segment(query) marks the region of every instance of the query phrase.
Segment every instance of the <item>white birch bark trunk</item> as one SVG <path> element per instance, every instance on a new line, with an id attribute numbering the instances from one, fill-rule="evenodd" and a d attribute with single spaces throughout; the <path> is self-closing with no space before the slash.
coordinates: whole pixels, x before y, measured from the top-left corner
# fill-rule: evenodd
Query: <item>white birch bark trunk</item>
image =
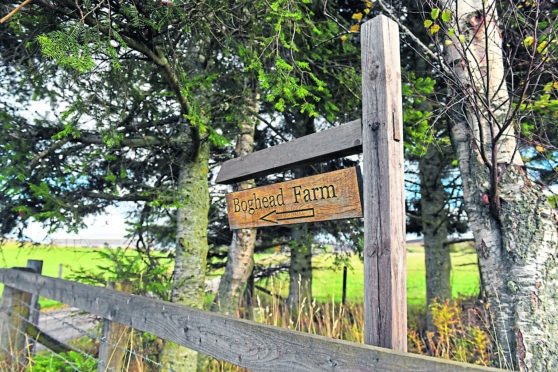
<path id="1" fill-rule="evenodd" d="M 455 104 L 452 108 L 452 138 L 463 180 L 464 199 L 479 258 L 479 263 L 491 315 L 500 366 L 527 371 L 558 371 L 558 278 L 556 214 L 541 189 L 530 181 L 523 169 L 512 127 L 502 127 L 508 120 L 511 105 L 504 77 L 501 40 L 494 0 L 452 0 L 446 2 L 444 9 L 451 10 L 456 22 L 456 35 L 446 49 L 445 62 L 452 69 Z"/>

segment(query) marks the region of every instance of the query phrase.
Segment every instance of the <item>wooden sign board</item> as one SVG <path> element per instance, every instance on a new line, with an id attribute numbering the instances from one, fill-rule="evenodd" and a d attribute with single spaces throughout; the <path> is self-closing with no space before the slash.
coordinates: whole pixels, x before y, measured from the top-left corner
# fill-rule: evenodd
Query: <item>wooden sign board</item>
<path id="1" fill-rule="evenodd" d="M 231 193 L 226 195 L 226 201 L 230 228 L 235 229 L 266 226 L 271 226 L 359 217 L 363 216 L 360 192 L 360 170 L 355 167 L 261 187 Z"/>

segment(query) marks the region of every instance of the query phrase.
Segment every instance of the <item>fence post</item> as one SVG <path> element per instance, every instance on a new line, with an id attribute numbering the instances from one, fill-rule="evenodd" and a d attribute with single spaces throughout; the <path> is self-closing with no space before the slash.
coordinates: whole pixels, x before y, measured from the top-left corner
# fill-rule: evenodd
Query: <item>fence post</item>
<path id="1" fill-rule="evenodd" d="M 343 272 L 342 291 L 342 305 L 345 305 L 346 303 L 346 296 L 347 278 L 347 266 L 343 266 Z"/>
<path id="2" fill-rule="evenodd" d="M 362 79 L 362 117 L 364 212 L 364 277 L 365 343 L 372 345 L 403 351 L 407 350 L 406 267 L 405 236 L 404 176 L 401 79 L 398 25 L 383 15 L 364 23 L 361 29 Z"/>
<path id="3" fill-rule="evenodd" d="M 29 322 L 35 325 L 39 324 L 40 309 L 41 309 L 39 302 L 39 295 L 36 293 L 32 293 L 31 305 L 31 312 L 29 318 Z M 43 260 L 36 260 L 28 259 L 26 267 L 32 269 L 34 273 L 41 275 L 43 267 Z"/>
<path id="4" fill-rule="evenodd" d="M 28 357 L 27 353 L 32 351 L 33 346 L 26 334 L 27 322 L 32 322 L 36 319 L 38 322 L 38 295 L 29 292 L 25 292 L 5 285 L 2 296 L 2 300 L 0 306 L 0 360 L 5 361 L 13 365 L 17 364 L 24 365 L 24 360 Z M 42 273 L 42 261 L 36 260 L 29 260 L 26 267 L 14 267 L 13 269 L 38 273 Z"/>
<path id="5" fill-rule="evenodd" d="M 127 347 L 131 333 L 130 328 L 119 323 L 117 323 L 105 318 L 102 323 L 101 339 L 106 341 L 99 344 L 99 355 L 98 372 L 113 371 L 121 371 L 125 355 L 124 349 Z M 132 284 L 128 282 L 108 282 L 107 285 L 108 288 L 117 290 L 122 292 L 131 293 L 132 289 Z"/>
<path id="6" fill-rule="evenodd" d="M 30 310 L 28 320 L 28 322 L 36 326 L 40 325 L 39 324 L 39 320 L 41 307 L 39 303 L 39 297 L 38 293 L 34 292 L 31 297 L 30 304 Z M 35 273 L 41 275 L 43 267 L 43 260 L 36 260 L 28 259 L 26 267 L 30 269 Z M 32 356 L 34 352 L 36 342 L 29 336 L 28 343 L 26 350 L 27 356 Z"/>

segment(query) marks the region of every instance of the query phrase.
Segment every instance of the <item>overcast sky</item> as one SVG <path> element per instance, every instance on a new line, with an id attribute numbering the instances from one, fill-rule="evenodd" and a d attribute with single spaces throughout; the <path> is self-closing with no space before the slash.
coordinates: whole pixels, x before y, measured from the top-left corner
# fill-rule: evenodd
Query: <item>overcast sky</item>
<path id="1" fill-rule="evenodd" d="M 40 242 L 42 241 L 47 242 L 52 239 L 93 239 L 97 238 L 110 239 L 116 239 L 123 238 L 126 233 L 126 228 L 124 216 L 126 212 L 126 209 L 110 206 L 107 210 L 105 214 L 98 216 L 90 216 L 85 218 L 85 222 L 88 227 L 77 234 L 70 234 L 60 230 L 49 236 L 44 229 L 38 223 L 33 223 L 26 231 L 27 236 L 35 241 Z"/>

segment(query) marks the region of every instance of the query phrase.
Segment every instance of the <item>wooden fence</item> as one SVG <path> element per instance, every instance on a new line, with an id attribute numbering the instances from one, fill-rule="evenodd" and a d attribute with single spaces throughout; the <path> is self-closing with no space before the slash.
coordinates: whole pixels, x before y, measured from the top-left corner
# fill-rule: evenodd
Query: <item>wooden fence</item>
<path id="1" fill-rule="evenodd" d="M 232 183 L 316 162 L 362 152 L 364 225 L 364 338 L 367 346 L 260 324 L 157 300 L 140 297 L 114 290 L 91 286 L 12 269 L 0 269 L 0 279 L 6 286 L 0 311 L 0 346 L 4 351 L 22 348 L 24 337 L 35 326 L 29 326 L 34 307 L 31 302 L 40 295 L 78 308 L 103 318 L 106 325 L 113 322 L 145 332 L 227 362 L 256 371 L 489 371 L 493 369 L 405 353 L 407 345 L 406 278 L 403 157 L 401 94 L 398 29 L 396 25 L 381 15 L 362 25 L 362 50 L 363 110 L 362 119 L 223 163 L 217 179 L 217 183 Z M 115 354 L 109 343 L 100 350 L 100 356 Z M 26 313 L 19 317 L 13 315 L 22 303 L 27 303 Z M 100 360 L 99 370 L 120 369 Z"/>
<path id="2" fill-rule="evenodd" d="M 28 299 L 33 294 L 58 301 L 96 315 L 104 319 L 145 332 L 227 362 L 255 371 L 424 371 L 497 371 L 497 369 L 483 367 L 406 353 L 288 330 L 191 308 L 176 304 L 129 294 L 118 291 L 40 275 L 15 269 L 0 269 L 0 282 L 5 284 L 0 316 L 0 341 L 7 342 L 2 333 L 8 328 L 6 322 L 10 322 L 10 295 L 17 291 L 28 294 Z M 27 322 L 19 322 L 16 326 L 25 332 Z M 9 349 L 9 345 L 3 345 L 3 349 Z"/>

